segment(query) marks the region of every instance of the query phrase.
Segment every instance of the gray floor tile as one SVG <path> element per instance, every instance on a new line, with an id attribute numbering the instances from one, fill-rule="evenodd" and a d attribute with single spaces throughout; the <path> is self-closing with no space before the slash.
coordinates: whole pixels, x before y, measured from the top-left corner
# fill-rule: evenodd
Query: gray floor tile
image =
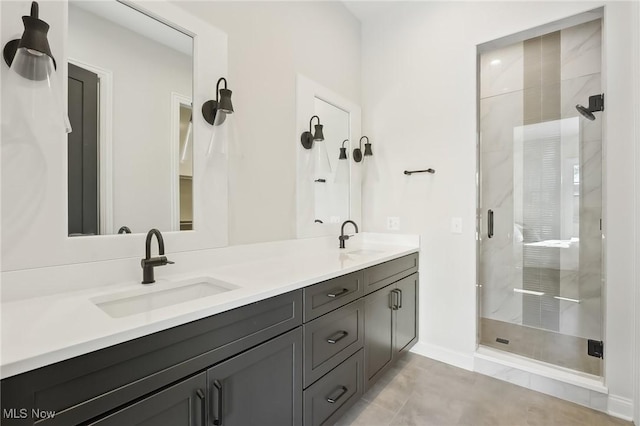
<path id="1" fill-rule="evenodd" d="M 627 422 L 597 411 L 487 376 L 461 369 L 414 354 L 408 354 L 391 369 L 339 420 L 338 425 L 395 426 L 447 426 L 451 425 L 480 426 L 569 426 L 575 425 L 588 426 L 632 426 L 632 422 Z"/>

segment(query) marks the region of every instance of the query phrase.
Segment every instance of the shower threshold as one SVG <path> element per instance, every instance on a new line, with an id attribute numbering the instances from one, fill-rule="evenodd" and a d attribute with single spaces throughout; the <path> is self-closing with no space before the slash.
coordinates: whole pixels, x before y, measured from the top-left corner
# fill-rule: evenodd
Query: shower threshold
<path id="1" fill-rule="evenodd" d="M 587 339 L 554 332 L 486 318 L 481 318 L 481 334 L 480 345 L 497 349 L 535 360 L 598 377 L 602 375 L 602 359 L 587 355 Z"/>

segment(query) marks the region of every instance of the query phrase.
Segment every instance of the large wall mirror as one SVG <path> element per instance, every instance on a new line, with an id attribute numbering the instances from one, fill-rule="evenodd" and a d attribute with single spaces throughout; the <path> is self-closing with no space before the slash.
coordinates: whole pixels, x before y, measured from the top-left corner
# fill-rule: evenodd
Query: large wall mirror
<path id="1" fill-rule="evenodd" d="M 352 150 L 360 136 L 360 126 L 361 114 L 359 106 L 316 82 L 299 75 L 297 81 L 297 127 L 298 133 L 296 138 L 297 152 L 297 238 L 331 235 L 339 235 L 340 225 L 346 220 L 351 219 L 359 223 L 361 216 L 361 204 L 360 177 L 354 172 Z M 324 140 L 314 142 L 310 149 L 305 149 L 300 142 L 300 134 L 309 128 L 309 120 L 316 115 L 323 127 Z M 345 148 L 346 158 L 340 158 L 341 148 Z"/>
<path id="2" fill-rule="evenodd" d="M 2 216 L 2 232 L 2 272 L 143 256 L 147 231 L 155 227 L 162 231 L 167 252 L 171 253 L 220 247 L 228 244 L 228 161 L 223 158 L 207 158 L 206 153 L 213 130 L 199 111 L 206 101 L 216 98 L 216 80 L 227 75 L 227 34 L 174 3 L 166 1 L 113 0 L 80 2 L 70 1 L 42 2 L 40 13 L 50 25 L 49 40 L 58 64 L 56 77 L 64 95 L 69 96 L 68 113 L 81 116 L 71 134 L 81 138 L 80 149 L 68 151 L 73 142 L 62 132 L 29 141 L 30 156 L 3 149 L 2 164 L 21 164 L 20 174 L 29 177 L 30 193 L 15 185 L 2 193 L 2 206 L 15 214 Z M 3 29 L 20 36 L 23 24 L 13 17 L 29 14 L 29 2 L 7 2 L 3 7 Z M 90 86 L 95 89 L 90 101 L 74 92 L 88 92 Z M 91 146 L 84 150 L 88 137 L 94 137 Z M 73 69 L 86 75 L 75 78 Z M 7 68 L 0 69 L 4 83 Z M 84 79 L 98 83 L 85 86 Z M 3 183 L 8 172 L 3 166 Z M 83 121 L 85 116 L 93 116 L 92 120 Z"/>
<path id="3" fill-rule="evenodd" d="M 84 1 L 70 0 L 68 7 L 68 110 L 73 130 L 68 137 L 68 232 L 70 236 L 147 232 L 151 227 L 166 231 L 193 230 L 193 134 L 192 117 L 193 79 L 193 37 L 130 6 L 116 1 Z"/>

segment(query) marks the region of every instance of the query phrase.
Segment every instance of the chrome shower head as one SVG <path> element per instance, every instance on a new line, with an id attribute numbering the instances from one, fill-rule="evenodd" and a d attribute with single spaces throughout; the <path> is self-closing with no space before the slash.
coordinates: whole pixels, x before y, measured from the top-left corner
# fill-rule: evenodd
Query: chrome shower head
<path id="1" fill-rule="evenodd" d="M 576 110 L 583 116 L 589 120 L 593 121 L 596 118 L 593 113 L 599 111 L 604 111 L 604 93 L 599 95 L 594 95 L 589 97 L 589 106 L 588 108 L 581 105 L 580 104 L 576 105 Z"/>
<path id="2" fill-rule="evenodd" d="M 594 121 L 595 117 L 593 113 L 587 108 L 579 104 L 576 105 L 576 110 L 584 117 L 589 120 Z"/>

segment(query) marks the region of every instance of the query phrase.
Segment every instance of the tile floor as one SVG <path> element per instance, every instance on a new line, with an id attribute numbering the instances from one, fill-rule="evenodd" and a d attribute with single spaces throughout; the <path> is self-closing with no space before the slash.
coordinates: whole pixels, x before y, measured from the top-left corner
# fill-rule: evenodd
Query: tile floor
<path id="1" fill-rule="evenodd" d="M 599 376 L 602 370 L 602 359 L 587 355 L 587 339 L 505 322 L 481 318 L 481 344 L 534 359 Z M 498 337 L 510 340 L 508 344 L 495 342 Z"/>
<path id="2" fill-rule="evenodd" d="M 361 425 L 365 426 L 390 425 L 442 426 L 455 425 L 503 425 L 508 426 L 531 425 L 549 426 L 560 425 L 579 425 L 583 426 L 618 425 L 632 426 L 631 422 L 623 421 L 600 412 L 483 375 L 461 369 L 414 354 L 409 353 L 389 371 L 338 421 L 336 425 Z"/>

